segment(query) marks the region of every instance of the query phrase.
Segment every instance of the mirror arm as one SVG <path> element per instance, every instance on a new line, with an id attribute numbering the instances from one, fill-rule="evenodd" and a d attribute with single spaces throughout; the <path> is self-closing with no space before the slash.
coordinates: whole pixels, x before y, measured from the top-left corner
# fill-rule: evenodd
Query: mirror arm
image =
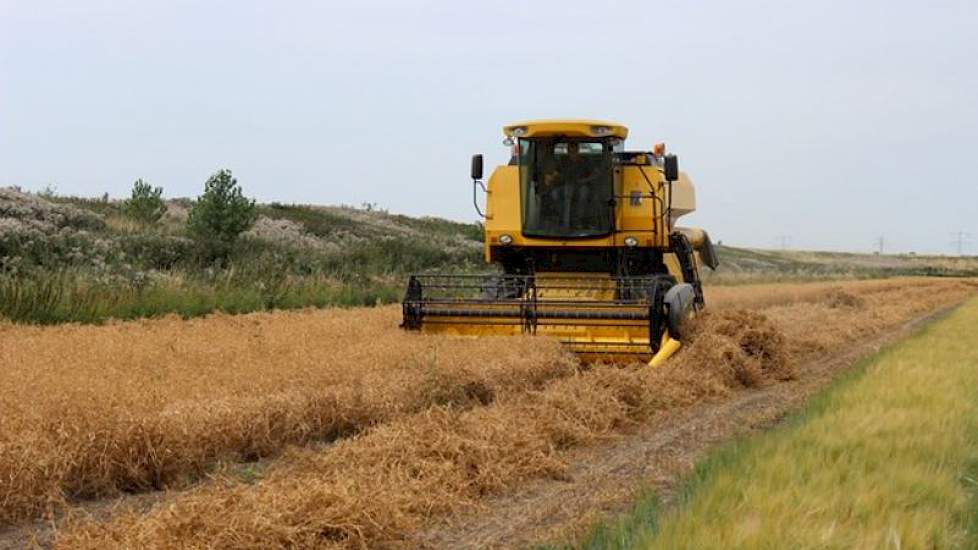
<path id="1" fill-rule="evenodd" d="M 668 182 L 668 194 L 667 217 L 667 231 L 671 231 L 673 226 L 672 213 L 673 186 L 674 181 L 670 180 Z"/>
<path id="2" fill-rule="evenodd" d="M 482 188 L 483 192 L 487 195 L 489 193 L 487 189 L 483 183 L 477 179 L 473 179 L 473 204 L 476 211 L 482 218 L 487 219 L 492 219 L 480 210 L 477 200 L 477 186 Z"/>
<path id="3" fill-rule="evenodd" d="M 680 176 L 678 165 L 678 157 L 670 153 L 663 158 L 664 164 L 664 175 L 668 185 L 668 198 L 666 214 L 667 230 L 671 231 L 672 221 L 673 184 Z"/>

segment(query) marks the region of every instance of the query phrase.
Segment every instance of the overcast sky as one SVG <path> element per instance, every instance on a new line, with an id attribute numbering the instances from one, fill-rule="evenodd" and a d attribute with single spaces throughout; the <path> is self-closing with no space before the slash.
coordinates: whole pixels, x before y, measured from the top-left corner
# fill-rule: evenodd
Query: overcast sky
<path id="1" fill-rule="evenodd" d="M 506 161 L 500 126 L 522 118 L 581 117 L 613 119 L 631 127 L 628 149 L 646 149 L 664 140 L 697 184 L 699 211 L 685 219 L 730 244 L 775 248 L 784 235 L 792 248 L 866 251 L 883 234 L 887 251 L 951 252 L 952 230 L 972 233 L 970 253 L 978 251 L 978 1 L 573 2 L 361 1 L 327 2 L 0 0 L 0 183 L 36 190 L 52 185 L 61 194 L 125 196 L 137 176 L 164 187 L 167 196 L 197 196 L 210 172 L 229 167 L 249 194 L 263 201 L 358 205 L 368 201 L 395 212 L 474 221 L 467 164 L 472 153 L 485 152 L 489 165 Z"/>

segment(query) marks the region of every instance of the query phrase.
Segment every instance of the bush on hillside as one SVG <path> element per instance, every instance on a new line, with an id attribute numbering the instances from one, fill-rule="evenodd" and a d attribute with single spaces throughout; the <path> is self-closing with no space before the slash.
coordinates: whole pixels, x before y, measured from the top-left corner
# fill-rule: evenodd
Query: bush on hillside
<path id="1" fill-rule="evenodd" d="M 167 207 L 162 197 L 163 187 L 154 187 L 138 178 L 133 185 L 130 199 L 125 202 L 124 209 L 127 216 L 145 227 L 153 226 L 159 222 L 167 211 Z"/>
<path id="2" fill-rule="evenodd" d="M 254 200 L 244 197 L 240 186 L 229 170 L 220 170 L 206 181 L 204 193 L 198 199 L 190 211 L 187 224 L 190 231 L 209 251 L 214 257 L 226 257 L 239 235 L 250 228 L 257 220 L 257 208 Z"/>
<path id="3" fill-rule="evenodd" d="M 139 233 L 119 238 L 118 243 L 128 261 L 145 269 L 162 270 L 170 270 L 180 265 L 188 265 L 196 259 L 196 249 L 193 241 L 182 237 L 149 233 Z"/>
<path id="4" fill-rule="evenodd" d="M 20 191 L 15 188 L 0 188 L 0 219 L 12 219 L 26 224 L 43 226 L 46 230 L 69 229 L 78 230 L 99 231 L 105 229 L 105 223 L 103 218 L 89 211 L 66 204 L 57 204 L 43 198 Z"/>

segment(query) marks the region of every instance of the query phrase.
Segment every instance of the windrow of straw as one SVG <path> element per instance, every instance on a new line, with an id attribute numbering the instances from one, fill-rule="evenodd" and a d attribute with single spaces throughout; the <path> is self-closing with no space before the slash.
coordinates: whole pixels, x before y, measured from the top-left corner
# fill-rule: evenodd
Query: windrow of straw
<path id="1" fill-rule="evenodd" d="M 636 366 L 625 368 L 604 367 L 554 382 L 543 391 L 502 398 L 491 406 L 465 410 L 443 406 L 384 424 L 364 435 L 338 443 L 327 451 L 293 450 L 256 485 L 245 485 L 230 476 L 156 511 L 146 520 L 138 514 L 123 516 L 110 525 L 89 524 L 59 540 L 63 547 L 101 547 L 110 541 L 132 547 L 208 546 L 242 548 L 283 547 L 375 547 L 406 542 L 406 535 L 420 527 L 427 518 L 475 506 L 480 497 L 498 492 L 520 481 L 542 477 L 561 478 L 565 473 L 562 451 L 619 434 L 640 423 L 664 405 L 664 373 Z"/>
<path id="2" fill-rule="evenodd" d="M 830 348 L 959 300 L 975 290 L 956 282 L 936 282 L 870 292 L 842 289 L 860 299 L 840 308 L 836 292 L 824 292 L 824 300 L 775 307 L 775 314 L 733 311 L 713 313 L 699 320 L 695 339 L 676 360 L 657 370 L 640 367 L 600 367 L 554 381 L 541 390 L 502 396 L 488 406 L 472 408 L 435 407 L 417 414 L 401 417 L 324 450 L 294 449 L 273 463 L 257 483 L 230 474 L 168 500 L 146 513 L 122 511 L 106 522 L 76 517 L 58 536 L 57 545 L 66 548 L 97 548 L 109 545 L 155 548 L 196 547 L 321 547 L 360 548 L 415 546 L 411 533 L 441 517 L 477 509 L 480 500 L 531 479 L 561 478 L 566 475 L 566 450 L 623 435 L 660 412 L 720 398 L 745 386 L 771 384 L 805 374 L 797 366 Z"/>
<path id="3" fill-rule="evenodd" d="M 380 309 L 218 316 L 190 321 L 171 319 L 110 325 L 45 327 L 0 326 L 0 523 L 12 523 L 61 508 L 66 501 L 144 490 L 185 486 L 210 472 L 218 462 L 249 461 L 275 454 L 287 445 L 333 440 L 395 418 L 437 406 L 467 407 L 487 404 L 505 395 L 540 388 L 551 379 L 574 374 L 579 364 L 554 341 L 517 338 L 501 342 L 494 339 L 449 340 L 409 334 L 397 328 L 398 310 Z"/>
<path id="4" fill-rule="evenodd" d="M 934 279 L 907 277 L 900 278 L 876 279 L 840 282 L 836 281 L 793 283 L 773 283 L 730 286 L 707 286 L 705 290 L 708 309 L 715 311 L 722 309 L 754 309 L 788 305 L 796 303 L 813 303 L 824 302 L 829 294 L 844 288 L 846 292 L 862 295 L 888 292 L 921 285 L 942 284 Z M 959 281 L 953 284 L 966 284 Z"/>

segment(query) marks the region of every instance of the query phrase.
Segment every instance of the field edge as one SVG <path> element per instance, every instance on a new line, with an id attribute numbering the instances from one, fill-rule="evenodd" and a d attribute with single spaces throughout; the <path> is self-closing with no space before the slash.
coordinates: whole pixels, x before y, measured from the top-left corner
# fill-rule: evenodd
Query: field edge
<path id="1" fill-rule="evenodd" d="M 978 309 L 978 298 L 969 298 L 958 304 L 924 317 L 916 322 L 911 334 L 896 341 L 885 344 L 875 352 L 860 358 L 844 371 L 838 372 L 828 384 L 805 401 L 800 407 L 781 418 L 774 426 L 750 431 L 721 444 L 696 463 L 692 471 L 683 478 L 667 500 L 651 487 L 643 487 L 636 492 L 637 496 L 624 512 L 595 523 L 583 538 L 573 542 L 543 542 L 534 546 L 537 550 L 606 549 L 618 549 L 633 548 L 644 540 L 658 532 L 665 515 L 687 506 L 710 481 L 723 469 L 743 461 L 761 441 L 783 435 L 824 414 L 833 399 L 866 376 L 869 369 L 909 341 L 925 337 L 948 318 L 968 307 Z M 969 526 L 967 532 L 969 547 L 978 547 L 978 453 L 974 453 L 962 474 L 960 483 L 970 486 L 966 515 Z M 974 440 L 978 440 L 978 426 L 974 426 Z"/>

